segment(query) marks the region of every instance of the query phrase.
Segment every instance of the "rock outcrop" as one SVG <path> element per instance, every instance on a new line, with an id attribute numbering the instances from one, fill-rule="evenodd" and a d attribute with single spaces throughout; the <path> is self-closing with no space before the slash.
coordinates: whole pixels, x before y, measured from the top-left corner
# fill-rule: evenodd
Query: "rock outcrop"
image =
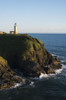
<path id="1" fill-rule="evenodd" d="M 4 58 L 0 57 L 0 89 L 9 88 L 10 88 L 10 87 L 15 85 L 15 83 L 19 83 L 23 81 L 22 80 L 20 77 L 17 77 L 17 73 L 12 70 L 9 66 L 7 62 Z"/>
<path id="2" fill-rule="evenodd" d="M 0 80 L 3 80 L 5 82 L 5 86 L 3 87 L 6 87 L 6 83 L 10 83 L 8 84 L 12 83 L 11 84 L 16 82 L 20 82 L 23 81 L 19 78 L 16 78 L 15 75 L 17 75 L 16 72 L 13 71 L 13 69 L 17 69 L 21 72 L 22 72 L 24 76 L 29 77 L 27 76 L 33 77 L 38 76 L 42 73 L 46 73 L 47 74 L 51 73 L 55 73 L 55 69 L 57 69 L 61 68 L 60 62 L 56 59 L 52 57 L 52 56 L 45 48 L 43 43 L 39 40 L 28 35 L 24 34 L 20 35 L 21 34 L 16 35 L 12 35 L 4 34 L 5 35 L 0 35 L 0 57 L 1 55 L 0 60 Z M 7 59 L 7 63 L 6 61 Z M 10 84 L 9 86 L 11 86 Z"/>

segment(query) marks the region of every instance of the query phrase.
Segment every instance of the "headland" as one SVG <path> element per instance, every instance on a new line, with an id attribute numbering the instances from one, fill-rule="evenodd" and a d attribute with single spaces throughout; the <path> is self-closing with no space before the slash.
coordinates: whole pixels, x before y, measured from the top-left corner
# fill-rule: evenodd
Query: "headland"
<path id="1" fill-rule="evenodd" d="M 26 34 L 16 34 L 18 35 L 12 34 L 14 35 L 10 34 L 0 34 L 0 82 L 1 80 L 0 85 L 0 89 L 11 88 L 9 87 L 14 86 L 15 83 L 19 83 L 22 82 L 22 78 L 18 77 L 17 78 L 18 74 L 15 70 L 16 68 L 19 72 L 23 73 L 23 76 L 28 77 L 38 77 L 42 74 L 40 73 L 47 74 L 54 74 L 56 69 L 60 69 L 61 67 L 60 62 L 57 58 L 53 58 L 51 54 L 48 52 L 44 46 L 44 44 L 38 39 L 32 37 Z"/>

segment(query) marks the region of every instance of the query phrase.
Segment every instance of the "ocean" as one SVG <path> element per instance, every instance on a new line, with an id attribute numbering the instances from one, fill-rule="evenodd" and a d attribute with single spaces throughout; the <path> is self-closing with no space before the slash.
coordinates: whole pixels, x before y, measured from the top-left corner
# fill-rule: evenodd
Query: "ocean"
<path id="1" fill-rule="evenodd" d="M 0 100 L 66 100 L 66 34 L 28 34 L 31 35 L 33 37 L 40 39 L 44 44 L 45 47 L 52 55 L 57 56 L 60 61 L 60 62 L 62 65 L 62 70 L 58 70 L 56 71 L 56 75 L 48 75 L 44 74 L 46 75 L 41 74 L 41 75 L 38 79 L 36 76 L 33 80 L 33 78 L 28 78 L 29 82 L 28 80 L 27 85 L 26 83 L 22 85 L 18 84 L 13 88 L 8 89 L 4 90 L 0 90 Z M 25 78 L 24 81 L 26 80 Z"/>

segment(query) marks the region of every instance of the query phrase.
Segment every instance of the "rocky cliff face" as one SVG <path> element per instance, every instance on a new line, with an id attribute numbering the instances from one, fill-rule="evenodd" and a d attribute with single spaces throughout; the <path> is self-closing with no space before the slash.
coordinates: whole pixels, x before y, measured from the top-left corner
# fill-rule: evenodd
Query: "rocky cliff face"
<path id="1" fill-rule="evenodd" d="M 5 59 L 6 59 L 10 67 L 11 68 L 15 68 L 19 70 L 21 72 L 26 76 L 30 76 L 33 77 L 38 76 L 42 73 L 47 73 L 47 74 L 51 73 L 55 73 L 54 70 L 60 68 L 61 68 L 61 66 L 58 60 L 53 58 L 51 54 L 46 50 L 43 43 L 39 40 L 35 38 L 32 38 L 31 36 L 24 34 L 20 35 L 0 35 L 0 56 L 1 56 Z"/>
<path id="2" fill-rule="evenodd" d="M 40 40 L 33 38 L 29 36 L 26 36 L 27 41 L 26 44 L 29 45 L 29 49 L 25 51 L 22 55 L 20 59 L 19 65 L 18 68 L 19 66 L 18 70 L 19 68 L 21 72 L 22 71 L 25 76 L 29 76 L 33 77 L 38 76 L 42 73 L 47 74 L 51 73 L 51 74 L 55 73 L 55 69 L 57 69 L 61 68 L 60 62 L 56 59 L 54 59 L 50 53 L 45 49 L 44 45 Z"/>
<path id="3" fill-rule="evenodd" d="M 22 80 L 20 77 L 17 77 L 17 73 L 12 70 L 9 66 L 6 60 L 0 56 L 0 89 L 9 88 L 10 88 L 10 87 L 15 85 L 15 83 L 19 83 L 23 81 Z"/>

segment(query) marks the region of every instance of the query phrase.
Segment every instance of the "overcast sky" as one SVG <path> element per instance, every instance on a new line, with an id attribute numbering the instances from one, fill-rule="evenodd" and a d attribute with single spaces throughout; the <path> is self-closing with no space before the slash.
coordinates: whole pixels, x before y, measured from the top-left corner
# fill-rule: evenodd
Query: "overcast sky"
<path id="1" fill-rule="evenodd" d="M 66 33 L 66 0 L 0 0 L 0 31 L 10 32 L 8 31 L 13 30 L 14 23 L 16 22 L 18 27 L 18 32 L 21 33 L 25 33 L 23 32 L 28 33 Z"/>

